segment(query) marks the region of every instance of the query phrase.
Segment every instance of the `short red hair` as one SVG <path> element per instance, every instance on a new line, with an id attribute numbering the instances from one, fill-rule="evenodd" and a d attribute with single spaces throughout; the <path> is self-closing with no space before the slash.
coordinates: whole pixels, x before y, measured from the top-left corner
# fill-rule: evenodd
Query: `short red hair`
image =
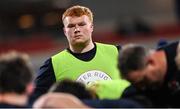
<path id="1" fill-rule="evenodd" d="M 93 22 L 93 14 L 89 8 L 83 6 L 75 5 L 77 6 L 73 6 L 69 8 L 64 12 L 62 18 L 62 22 L 65 18 L 66 17 L 71 16 L 75 16 L 79 17 L 84 15 L 88 16 L 91 22 Z"/>

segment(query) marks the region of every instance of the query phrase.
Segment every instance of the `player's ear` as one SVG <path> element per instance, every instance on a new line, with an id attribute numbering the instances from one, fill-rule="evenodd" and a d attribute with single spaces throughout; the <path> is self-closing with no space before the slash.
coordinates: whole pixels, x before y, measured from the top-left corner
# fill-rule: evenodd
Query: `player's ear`
<path id="1" fill-rule="evenodd" d="M 151 64 L 155 64 L 156 59 L 155 54 L 156 56 L 155 50 L 151 50 L 150 49 L 149 54 L 146 58 L 147 63 L 153 65 Z"/>
<path id="2" fill-rule="evenodd" d="M 91 28 L 94 28 L 94 26 L 95 25 L 91 24 Z"/>
<path id="3" fill-rule="evenodd" d="M 155 63 L 154 58 L 151 56 L 147 56 L 146 60 L 147 59 L 146 61 L 148 62 L 146 63 L 150 65 L 151 63 L 151 65 Z"/>
<path id="4" fill-rule="evenodd" d="M 63 31 L 65 35 L 66 37 L 67 35 L 67 31 L 65 27 L 63 27 Z"/>
<path id="5" fill-rule="evenodd" d="M 94 26 L 92 22 L 91 26 L 92 32 L 94 30 Z"/>

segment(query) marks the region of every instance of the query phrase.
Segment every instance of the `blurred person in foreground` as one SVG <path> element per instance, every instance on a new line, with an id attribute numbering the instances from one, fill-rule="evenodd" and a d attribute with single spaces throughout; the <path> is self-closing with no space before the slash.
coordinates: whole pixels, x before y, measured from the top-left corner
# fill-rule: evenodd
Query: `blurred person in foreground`
<path id="1" fill-rule="evenodd" d="M 83 101 L 83 102 L 73 95 L 66 93 L 47 93 L 38 98 L 35 102 L 33 106 L 34 109 L 39 108 L 37 109 L 44 108 L 131 108 L 129 107 L 137 108 L 141 108 L 143 107 L 139 104 L 133 101 L 127 100 L 126 99 L 122 100 L 91 100 Z"/>
<path id="2" fill-rule="evenodd" d="M 66 79 L 63 80 L 58 82 L 57 82 L 50 88 L 49 93 L 68 93 L 73 95 L 83 102 L 86 105 L 90 107 L 97 108 L 122 108 L 139 107 L 143 107 L 143 104 L 141 104 L 138 102 L 134 101 L 130 99 L 119 99 L 119 98 L 115 100 L 99 100 L 97 95 L 96 94 L 94 90 L 90 89 L 83 84 L 79 82 Z M 98 81 L 98 83 L 93 85 L 98 85 L 93 87 L 98 89 L 95 90 L 100 90 L 101 90 L 100 92 L 104 93 L 108 93 L 113 92 L 113 96 L 115 91 L 113 91 L 113 89 L 119 91 L 116 93 L 122 93 L 122 92 L 118 90 L 114 87 L 113 86 L 114 84 L 117 85 L 117 89 L 120 84 L 120 83 L 116 81 L 117 83 L 111 81 L 103 81 L 103 85 L 102 83 L 100 84 L 102 86 L 107 88 L 107 91 L 102 92 L 102 91 L 100 88 L 99 85 L 99 82 L 102 82 L 102 81 Z M 110 90 L 106 87 L 107 85 L 107 83 L 105 82 L 110 82 L 110 84 L 113 88 Z M 56 101 L 54 102 L 59 102 L 57 101 Z M 62 98 L 61 100 L 63 100 Z"/>
<path id="3" fill-rule="evenodd" d="M 86 84 L 86 85 L 95 81 L 104 80 L 115 80 L 120 79 L 119 72 L 118 67 L 117 69 L 118 51 L 120 47 L 121 46 L 118 46 L 93 42 L 92 37 L 92 33 L 94 28 L 93 21 L 93 14 L 89 8 L 82 6 L 73 6 L 69 8 L 63 13 L 62 19 L 64 26 L 63 31 L 64 29 L 64 33 L 67 38 L 69 45 L 70 46 L 66 49 L 53 56 L 45 61 L 44 65 L 41 66 L 39 71 L 35 80 L 36 86 L 35 91 L 32 97 L 32 99 L 34 99 L 47 92 L 47 91 L 51 85 L 55 82 L 60 81 L 64 79 L 70 79 Z M 123 82 L 127 83 L 127 81 Z"/>
<path id="4" fill-rule="evenodd" d="M 3 54 L 0 55 L 0 108 L 27 108 L 27 103 L 28 97 L 31 93 L 33 90 L 33 81 L 32 83 L 33 77 L 33 72 L 30 63 L 31 65 L 29 58 L 27 54 L 19 53 L 14 51 L 12 52 L 11 52 Z"/>
<path id="5" fill-rule="evenodd" d="M 79 82 L 67 79 L 64 79 L 64 80 L 54 83 L 52 87 L 50 89 L 48 93 L 49 94 L 42 95 L 44 97 L 40 97 L 34 104 L 34 107 L 57 107 L 59 108 L 63 106 L 63 107 L 67 107 L 69 108 L 74 107 L 72 108 L 77 108 L 80 106 L 88 106 L 94 108 L 122 108 L 139 107 L 143 107 L 143 105 L 135 101 L 128 99 L 107 100 L 99 100 L 94 92 L 83 84 Z M 79 101 L 77 105 L 74 101 L 74 99 L 68 98 L 66 98 L 70 96 L 75 96 L 72 98 L 78 99 L 75 101 Z M 47 104 L 45 103 L 50 101 L 47 100 L 51 100 L 51 102 Z M 49 99 L 47 99 L 47 95 L 51 98 Z M 66 101 L 70 100 L 69 101 L 69 102 Z M 115 84 L 118 85 L 120 84 Z M 56 96 L 53 95 L 55 94 Z M 109 82 L 111 82 L 110 80 Z M 109 89 L 108 91 L 110 91 Z"/>
<path id="6" fill-rule="evenodd" d="M 72 95 L 67 93 L 48 93 L 46 94 L 45 94 L 38 98 L 35 102 L 33 106 L 33 108 L 37 109 L 36 108 L 40 109 L 43 108 L 41 109 L 46 108 L 91 108 L 89 107 L 80 101 L 79 99 Z"/>
<path id="7" fill-rule="evenodd" d="M 123 95 L 125 97 L 131 97 L 135 96 L 139 94 L 144 95 L 150 99 L 152 103 L 153 107 L 180 107 L 179 100 L 180 102 L 180 74 L 179 70 L 180 64 L 177 62 L 180 62 L 180 59 L 178 58 L 180 54 L 180 46 L 179 41 L 175 42 L 169 43 L 165 45 L 160 47 L 159 46 L 157 50 L 149 50 L 145 48 L 142 46 L 134 44 L 128 44 L 122 47 L 121 51 L 119 55 L 119 68 L 121 71 L 121 76 L 131 82 L 132 84 L 133 85 L 128 88 L 127 88 Z"/>
<path id="8" fill-rule="evenodd" d="M 141 108 L 144 106 L 138 102 L 135 101 L 130 99 L 126 99 L 108 100 L 103 100 L 95 99 L 94 96 L 87 94 L 89 91 L 82 89 L 82 88 L 81 85 L 85 85 L 84 84 L 75 84 L 78 83 L 73 81 L 69 81 L 65 80 L 67 81 L 62 81 L 53 85 L 48 93 L 43 95 L 37 99 L 33 105 L 34 108 L 131 108 L 129 107 L 137 108 Z M 67 84 L 70 86 L 65 86 L 65 84 Z M 78 88 L 80 85 L 81 88 Z M 74 87 L 74 86 L 78 86 L 78 87 Z M 73 84 L 73 87 L 69 87 L 72 86 Z"/>

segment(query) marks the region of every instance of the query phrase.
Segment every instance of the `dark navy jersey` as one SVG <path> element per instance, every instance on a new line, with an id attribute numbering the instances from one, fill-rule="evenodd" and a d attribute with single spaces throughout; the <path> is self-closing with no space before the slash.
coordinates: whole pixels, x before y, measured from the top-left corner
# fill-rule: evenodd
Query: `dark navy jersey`
<path id="1" fill-rule="evenodd" d="M 176 107 L 180 107 L 180 102 L 179 104 L 180 98 L 180 70 L 178 70 L 177 63 L 176 65 L 175 59 L 178 53 L 177 54 L 178 49 L 179 41 L 175 42 L 174 42 L 166 45 L 159 49 L 160 50 L 164 50 L 166 55 L 167 65 L 167 70 L 164 82 L 164 87 L 165 89 L 163 90 L 167 90 L 167 95 L 170 95 L 166 98 L 168 99 L 170 100 L 167 100 L 170 105 L 171 106 Z"/>
<path id="2" fill-rule="evenodd" d="M 176 65 L 175 58 L 177 53 L 177 49 L 179 42 L 178 41 L 176 42 L 170 43 L 165 46 L 161 46 L 163 47 L 156 49 L 159 50 L 164 50 L 165 52 L 167 63 L 167 70 L 165 80 L 167 82 L 171 79 L 172 79 L 176 71 L 177 73 L 178 69 Z"/>
<path id="3" fill-rule="evenodd" d="M 44 64 L 40 67 L 39 72 L 37 72 L 35 80 L 35 90 L 31 97 L 30 98 L 30 102 L 32 102 L 36 99 L 41 95 L 47 92 L 50 87 L 51 85 L 52 87 L 52 84 L 56 82 L 55 75 L 53 69 L 51 58 L 50 58 L 46 60 Z M 95 46 L 94 48 L 87 52 L 83 53 L 73 53 L 68 47 L 67 49 L 72 55 L 81 60 L 86 61 L 90 61 L 95 56 L 96 52 L 96 44 L 94 44 Z M 119 45 L 117 46 L 116 46 L 118 50 L 122 47 Z"/>

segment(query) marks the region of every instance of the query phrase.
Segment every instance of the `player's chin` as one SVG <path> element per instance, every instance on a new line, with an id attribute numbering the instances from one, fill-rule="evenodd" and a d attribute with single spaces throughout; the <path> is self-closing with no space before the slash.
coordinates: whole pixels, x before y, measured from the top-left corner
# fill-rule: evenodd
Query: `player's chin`
<path id="1" fill-rule="evenodd" d="M 86 43 L 86 41 L 82 40 L 75 40 L 74 43 L 76 45 L 81 45 Z"/>
<path id="2" fill-rule="evenodd" d="M 82 43 L 86 42 L 86 40 L 82 38 L 76 38 L 74 41 L 77 43 Z"/>

